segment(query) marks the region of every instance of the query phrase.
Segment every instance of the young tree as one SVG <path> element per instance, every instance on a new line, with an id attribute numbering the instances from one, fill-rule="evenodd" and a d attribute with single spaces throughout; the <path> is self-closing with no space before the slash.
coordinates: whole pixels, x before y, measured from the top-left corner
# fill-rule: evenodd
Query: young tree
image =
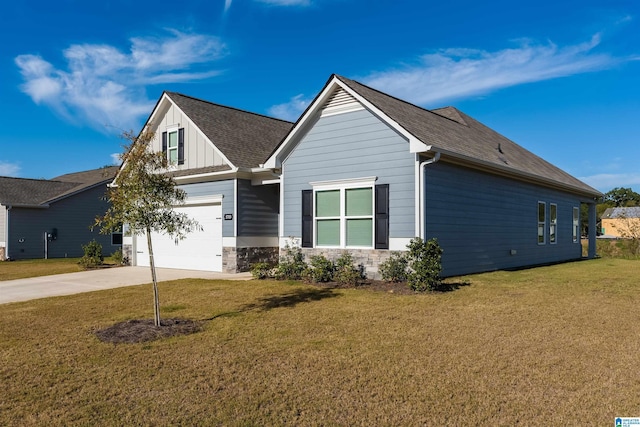
<path id="1" fill-rule="evenodd" d="M 178 240 L 184 239 L 189 232 L 201 228 L 197 222 L 189 218 L 186 214 L 175 212 L 174 207 L 184 203 L 186 193 L 177 187 L 173 178 L 165 173 L 169 165 L 166 156 L 161 152 L 153 152 L 150 145 L 155 133 L 145 129 L 137 136 L 131 132 L 124 133 L 122 138 L 129 142 L 124 147 L 124 153 L 120 155 L 122 162 L 122 166 L 114 182 L 107 192 L 110 205 L 104 216 L 96 218 L 95 225 L 100 227 L 101 233 L 109 233 L 126 223 L 130 232 L 136 236 L 146 233 L 153 287 L 154 301 L 154 324 L 161 327 L 160 321 L 158 289 L 151 236 L 152 231 L 168 234 Z"/>

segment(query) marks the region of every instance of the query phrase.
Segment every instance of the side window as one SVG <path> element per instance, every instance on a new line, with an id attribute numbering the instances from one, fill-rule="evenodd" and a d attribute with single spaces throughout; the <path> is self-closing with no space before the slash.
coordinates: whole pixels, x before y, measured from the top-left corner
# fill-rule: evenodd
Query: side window
<path id="1" fill-rule="evenodd" d="M 574 243 L 578 242 L 579 240 L 579 229 L 580 211 L 578 207 L 573 207 L 573 224 L 572 222 L 573 227 L 572 238 Z"/>
<path id="2" fill-rule="evenodd" d="M 178 160 L 178 131 L 177 130 L 169 132 L 168 131 L 167 152 L 167 159 L 170 164 L 177 164 Z"/>
<path id="3" fill-rule="evenodd" d="M 557 204 L 550 204 L 549 221 L 549 241 L 553 244 L 557 243 L 557 228 L 558 230 L 557 223 Z"/>
<path id="4" fill-rule="evenodd" d="M 546 240 L 545 232 L 546 228 L 546 202 L 538 202 L 538 244 L 544 244 Z"/>

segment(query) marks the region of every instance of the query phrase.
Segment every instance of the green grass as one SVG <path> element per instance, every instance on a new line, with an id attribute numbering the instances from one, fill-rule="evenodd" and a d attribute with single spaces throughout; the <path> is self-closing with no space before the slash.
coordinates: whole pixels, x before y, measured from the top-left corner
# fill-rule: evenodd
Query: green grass
<path id="1" fill-rule="evenodd" d="M 266 281 L 237 282 L 190 280 L 161 283 L 160 292 L 163 316 L 207 320 L 204 332 L 142 344 L 108 344 L 98 341 L 92 331 L 127 319 L 152 317 L 152 297 L 149 285 L 3 305 L 0 314 L 0 425 L 381 425 L 611 425 L 615 416 L 638 416 L 640 389 L 640 290 L 637 279 L 640 260 L 601 259 L 519 271 L 482 274 L 463 278 L 471 283 L 447 294 L 403 295 L 355 290 L 331 290 L 294 283 Z"/>
<path id="2" fill-rule="evenodd" d="M 0 281 L 59 274 L 78 272 L 85 270 L 78 264 L 79 258 L 55 258 L 53 259 L 33 259 L 27 260 L 5 261 L 0 262 Z M 105 257 L 104 264 L 114 264 L 114 261 L 109 257 Z"/>
<path id="3" fill-rule="evenodd" d="M 78 264 L 79 258 L 57 258 L 53 259 L 34 259 L 28 260 L 6 261 L 0 262 L 0 281 L 56 274 L 69 273 L 82 271 L 82 269 Z"/>

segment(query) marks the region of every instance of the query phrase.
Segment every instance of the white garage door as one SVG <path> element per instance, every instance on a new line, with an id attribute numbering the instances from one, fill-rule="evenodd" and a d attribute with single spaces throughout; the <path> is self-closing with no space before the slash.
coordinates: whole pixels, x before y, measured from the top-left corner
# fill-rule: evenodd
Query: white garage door
<path id="1" fill-rule="evenodd" d="M 190 206 L 174 208 L 176 212 L 183 212 L 200 224 L 202 231 L 195 231 L 189 234 L 185 239 L 177 241 L 166 234 L 151 233 L 155 263 L 156 267 L 168 268 L 202 270 L 207 271 L 222 271 L 222 233 L 221 204 L 216 205 Z M 149 266 L 149 260 L 146 235 L 137 236 L 136 255 L 138 266 Z"/>

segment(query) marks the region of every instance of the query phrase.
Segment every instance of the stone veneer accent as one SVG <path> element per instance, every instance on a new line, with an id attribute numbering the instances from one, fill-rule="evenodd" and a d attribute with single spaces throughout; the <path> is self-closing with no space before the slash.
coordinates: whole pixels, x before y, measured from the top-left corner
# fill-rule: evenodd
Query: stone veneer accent
<path id="1" fill-rule="evenodd" d="M 5 254 L 5 247 L 0 247 L 0 261 L 4 261 L 6 259 Z"/>
<path id="2" fill-rule="evenodd" d="M 126 265 L 131 265 L 132 260 L 133 256 L 133 246 L 129 244 L 123 244 L 122 246 L 123 260 L 123 264 Z"/>
<path id="3" fill-rule="evenodd" d="M 236 273 L 249 271 L 252 265 L 259 262 L 267 262 L 272 264 L 276 264 L 278 260 L 278 247 L 247 247 L 241 248 L 227 247 L 223 247 L 222 271 L 225 273 Z"/>
<path id="4" fill-rule="evenodd" d="M 378 272 L 378 266 L 390 258 L 392 251 L 388 250 L 364 249 L 337 249 L 315 248 L 300 248 L 303 254 L 307 263 L 310 261 L 310 257 L 316 255 L 323 255 L 330 260 L 334 261 L 340 257 L 344 252 L 348 252 L 353 256 L 355 266 L 363 265 L 367 278 L 376 280 L 382 278 Z M 281 248 L 280 253 L 281 256 L 287 252 Z"/>

